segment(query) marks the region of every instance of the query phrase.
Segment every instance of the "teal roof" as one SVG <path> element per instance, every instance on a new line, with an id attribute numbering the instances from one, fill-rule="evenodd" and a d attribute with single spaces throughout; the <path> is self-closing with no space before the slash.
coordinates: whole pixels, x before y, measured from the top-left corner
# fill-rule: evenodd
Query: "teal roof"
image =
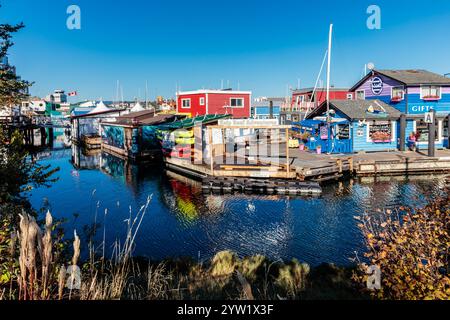
<path id="1" fill-rule="evenodd" d="M 197 123 L 207 124 L 209 123 L 218 121 L 220 119 L 227 118 L 231 116 L 229 115 L 218 115 L 206 114 L 208 115 L 198 116 L 194 118 L 188 118 L 170 123 L 166 123 L 156 126 L 159 128 L 157 129 L 166 130 L 170 130 L 190 128 L 194 127 Z"/>

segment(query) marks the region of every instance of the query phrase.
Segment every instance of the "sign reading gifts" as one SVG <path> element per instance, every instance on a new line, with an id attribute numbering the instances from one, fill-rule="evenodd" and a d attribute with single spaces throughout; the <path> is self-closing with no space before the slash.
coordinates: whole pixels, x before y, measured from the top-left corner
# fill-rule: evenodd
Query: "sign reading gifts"
<path id="1" fill-rule="evenodd" d="M 423 114 L 431 111 L 432 110 L 436 110 L 437 113 L 448 114 L 450 114 L 450 103 L 441 103 L 437 104 L 435 103 L 433 104 L 409 104 L 408 107 L 408 113 L 411 114 Z"/>

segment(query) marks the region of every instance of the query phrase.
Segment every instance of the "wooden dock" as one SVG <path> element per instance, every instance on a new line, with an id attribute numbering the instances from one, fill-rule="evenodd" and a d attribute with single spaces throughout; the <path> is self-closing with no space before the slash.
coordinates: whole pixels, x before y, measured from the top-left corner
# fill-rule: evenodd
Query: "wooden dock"
<path id="1" fill-rule="evenodd" d="M 450 173 L 450 150 L 436 150 L 436 157 L 430 158 L 425 153 L 411 152 L 402 152 L 396 151 L 386 152 L 331 155 L 310 153 L 291 148 L 289 159 L 289 171 L 285 171 L 286 155 L 281 154 L 277 157 L 260 157 L 257 162 L 253 161 L 245 164 L 215 164 L 212 171 L 208 164 L 195 164 L 189 159 L 165 158 L 165 163 L 168 168 L 201 179 L 209 177 L 223 178 L 262 179 L 274 180 L 278 179 L 302 181 L 323 182 L 331 180 L 336 180 L 344 176 L 404 175 L 437 174 Z"/>

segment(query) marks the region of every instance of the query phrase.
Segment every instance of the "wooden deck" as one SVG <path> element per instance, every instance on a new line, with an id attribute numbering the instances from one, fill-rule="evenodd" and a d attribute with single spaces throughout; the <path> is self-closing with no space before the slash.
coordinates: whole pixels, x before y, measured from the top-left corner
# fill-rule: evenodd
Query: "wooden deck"
<path id="1" fill-rule="evenodd" d="M 262 157 L 254 158 L 253 154 L 247 153 L 244 160 L 237 164 L 219 164 L 221 159 L 216 159 L 213 168 L 206 164 L 199 165 L 193 163 L 188 159 L 165 158 L 165 162 L 168 167 L 183 173 L 192 175 L 202 179 L 208 177 L 229 177 L 296 180 L 321 182 L 340 178 L 345 175 L 356 176 L 395 175 L 408 175 L 450 173 L 450 150 L 436 150 L 436 157 L 430 158 L 424 153 L 413 152 L 409 151 L 405 152 L 394 151 L 390 152 L 363 153 L 353 154 L 335 154 L 331 155 L 311 153 L 292 148 L 289 152 L 289 171 L 286 170 L 287 156 L 281 152 L 275 157 Z"/>

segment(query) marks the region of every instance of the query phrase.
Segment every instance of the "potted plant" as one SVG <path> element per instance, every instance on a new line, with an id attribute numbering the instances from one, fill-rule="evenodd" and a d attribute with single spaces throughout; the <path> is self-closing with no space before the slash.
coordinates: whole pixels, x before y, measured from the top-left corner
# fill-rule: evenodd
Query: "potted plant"
<path id="1" fill-rule="evenodd" d="M 428 101 L 432 101 L 441 99 L 440 98 L 440 96 L 434 95 L 427 95 L 429 96 L 425 96 L 421 99 Z"/>
<path id="2" fill-rule="evenodd" d="M 302 151 L 306 150 L 305 149 L 305 144 L 302 142 L 300 142 L 299 146 L 299 150 Z"/>

